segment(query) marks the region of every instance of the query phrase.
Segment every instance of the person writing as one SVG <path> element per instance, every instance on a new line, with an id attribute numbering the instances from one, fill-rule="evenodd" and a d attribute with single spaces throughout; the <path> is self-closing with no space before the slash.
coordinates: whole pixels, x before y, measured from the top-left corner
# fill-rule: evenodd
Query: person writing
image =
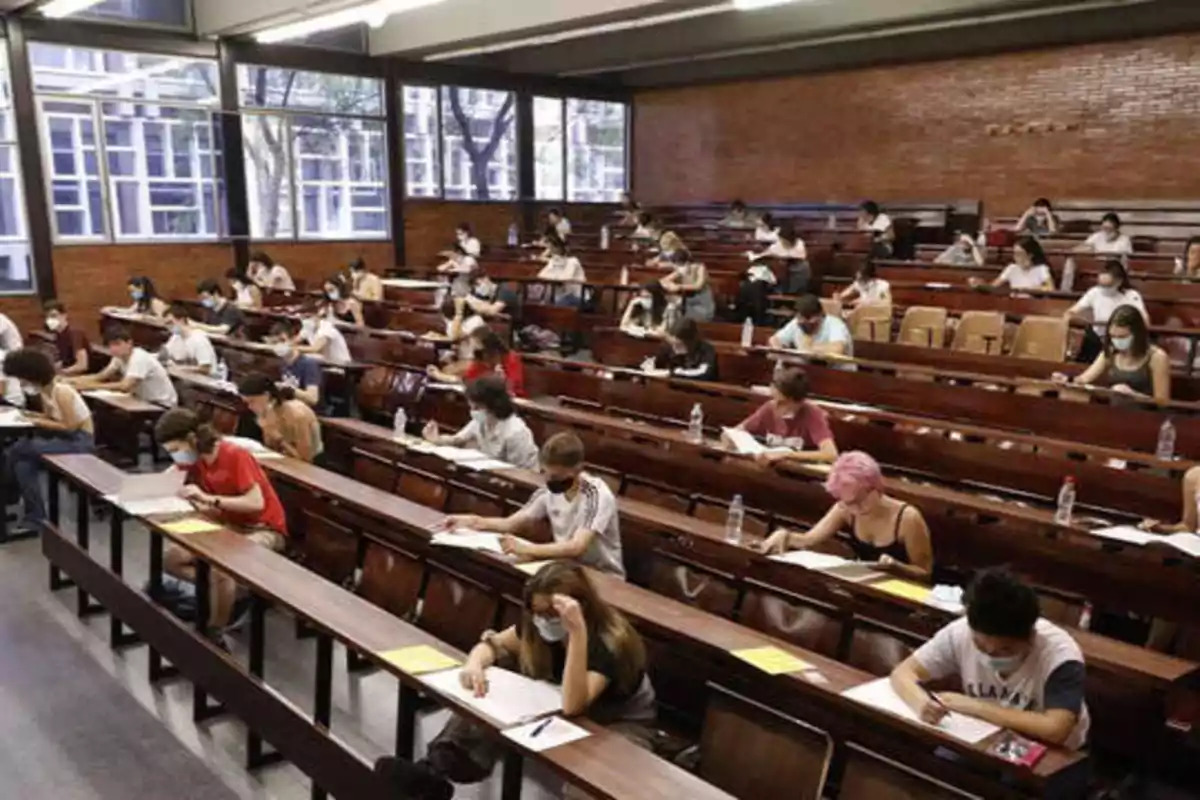
<path id="1" fill-rule="evenodd" d="M 333 364 L 349 364 L 353 359 L 345 338 L 334 322 L 331 316 L 332 306 L 326 298 L 322 298 L 307 311 L 307 318 L 301 328 L 300 337 L 301 342 L 293 346 L 299 353 L 318 355 L 327 362 Z"/>
<path id="2" fill-rule="evenodd" d="M 435 268 L 438 273 L 449 276 L 451 292 L 456 297 L 463 296 L 468 292 L 471 281 L 471 277 L 479 268 L 477 259 L 467 251 L 462 243 L 456 243 L 451 251 L 445 252 L 446 260 Z"/>
<path id="3" fill-rule="evenodd" d="M 620 329 L 627 334 L 639 337 L 664 338 L 677 321 L 677 310 L 675 305 L 669 302 L 661 283 L 656 281 L 643 285 L 638 293 L 627 305 L 620 324 Z"/>
<path id="4" fill-rule="evenodd" d="M 1052 274 L 1046 263 L 1047 260 L 1041 245 L 1036 238 L 1027 236 L 1018 240 L 1013 247 L 1013 263 L 1009 264 L 991 283 L 992 288 L 1007 285 L 1014 291 L 1030 290 L 1054 291 L 1054 287 Z M 972 277 L 968 279 L 969 286 L 978 287 L 983 283 L 977 278 Z"/>
<path id="5" fill-rule="evenodd" d="M 463 365 L 471 359 L 474 354 L 473 335 L 487 328 L 487 322 L 461 297 L 447 297 L 443 302 L 440 310 L 446 326 L 444 334 L 432 332 L 426 334 L 427 338 L 448 342 L 452 347 L 454 362 Z"/>
<path id="6" fill-rule="evenodd" d="M 1102 352 L 1104 337 L 1110 317 L 1119 306 L 1128 305 L 1138 308 L 1144 316 L 1148 316 L 1142 296 L 1130 282 L 1124 265 L 1121 261 L 1113 259 L 1105 262 L 1098 276 L 1096 285 L 1088 289 L 1076 303 L 1063 314 L 1065 319 L 1082 319 L 1091 323 L 1085 334 L 1077 359 L 1084 362 L 1091 362 Z"/>
<path id="7" fill-rule="evenodd" d="M 198 284 L 197 291 L 201 305 L 205 308 L 205 321 L 193 324 L 196 329 L 206 334 L 236 336 L 240 335 L 245 325 L 245 317 L 241 309 L 225 297 L 216 281 L 210 279 L 202 281 Z"/>
<path id="8" fill-rule="evenodd" d="M 716 305 L 706 266 L 702 263 L 693 260 L 689 251 L 685 249 L 674 252 L 672 259 L 674 270 L 661 281 L 662 288 L 669 294 L 678 296 L 684 316 L 700 322 L 709 322 L 715 317 Z"/>
<path id="9" fill-rule="evenodd" d="M 1100 230 L 1092 234 L 1081 244 L 1075 248 L 1075 252 L 1088 252 L 1100 254 L 1127 256 L 1133 254 L 1133 247 L 1130 238 L 1121 232 L 1121 222 L 1119 216 L 1112 211 L 1103 216 Z"/>
<path id="10" fill-rule="evenodd" d="M 296 345 L 297 334 L 293 327 L 286 322 L 281 322 L 272 327 L 266 342 L 271 345 L 273 353 L 282 360 L 281 378 L 280 383 L 292 389 L 297 399 L 301 400 L 311 407 L 320 408 L 322 404 L 321 394 L 323 383 L 323 374 L 321 366 L 317 360 L 301 353 Z"/>
<path id="11" fill-rule="evenodd" d="M 1085 747 L 1091 720 L 1085 701 L 1085 665 L 1081 650 L 1071 635 L 1042 617 L 1037 593 L 1004 569 L 990 569 L 978 573 L 966 593 L 967 615 L 941 629 L 933 638 L 892 671 L 890 678 L 894 690 L 926 723 L 935 724 L 949 712 L 963 713 L 1048 744 L 1075 750 Z M 957 677 L 965 693 L 943 692 L 932 695 L 923 684 Z"/>
<path id="12" fill-rule="evenodd" d="M 151 279 L 147 277 L 131 277 L 128 282 L 128 291 L 133 302 L 131 306 L 121 310 L 128 314 L 141 316 L 164 317 L 169 308 L 169 304 L 158 296 L 154 285 Z"/>
<path id="13" fill-rule="evenodd" d="M 763 553 L 781 553 L 797 549 L 811 549 L 834 538 L 841 531 L 849 527 L 851 534 L 847 542 L 858 560 L 875 564 L 880 568 L 906 578 L 927 582 L 932 579 L 933 555 L 929 529 L 920 510 L 885 493 L 882 474 L 878 463 L 866 453 L 853 450 L 838 457 L 825 483 L 826 490 L 837 502 L 808 533 L 800 533 L 781 529 L 771 534 L 760 546 Z"/>
<path id="14" fill-rule="evenodd" d="M 499 632 L 486 631 L 469 655 L 458 677 L 463 687 L 479 698 L 491 693 L 486 670 L 492 666 L 515 668 L 528 677 L 561 685 L 563 716 L 572 717 L 585 715 L 648 750 L 653 739 L 657 707 L 654 690 L 646 671 L 646 649 L 638 633 L 622 614 L 605 603 L 582 568 L 558 560 L 543 567 L 525 582 L 520 622 Z M 382 784 L 398 798 L 410 800 L 451 800 L 455 784 L 479 783 L 491 775 L 504 750 L 495 737 L 474 722 L 456 714 L 428 746 L 426 756 L 416 763 L 388 755 L 375 762 L 375 772 Z"/>
<path id="15" fill-rule="evenodd" d="M 506 283 L 496 284 L 485 272 L 477 271 L 470 276 L 469 290 L 465 300 L 472 310 L 481 316 L 494 317 L 507 314 L 512 315 L 519 309 L 521 300 L 519 293 Z"/>
<path id="16" fill-rule="evenodd" d="M 323 284 L 323 290 L 325 297 L 329 304 L 333 318 L 339 322 L 362 327 L 364 323 L 362 303 L 353 295 L 347 282 L 342 276 L 336 275 L 326 280 Z"/>
<path id="17" fill-rule="evenodd" d="M 768 345 L 774 349 L 793 349 L 800 352 L 818 355 L 853 356 L 853 340 L 849 328 L 842 319 L 826 314 L 819 298 L 811 294 L 801 296 L 797 301 L 795 317 L 769 339 Z"/>
<path id="18" fill-rule="evenodd" d="M 755 228 L 759 219 L 753 214 L 749 212 L 744 202 L 736 198 L 731 204 L 728 213 L 716 223 L 720 227 L 741 230 Z"/>
<path id="19" fill-rule="evenodd" d="M 193 325 L 188 313 L 188 308 L 180 303 L 174 303 L 168 312 L 166 319 L 171 335 L 164 347 L 169 361 L 185 371 L 199 373 L 203 375 L 215 375 L 217 371 L 217 357 L 211 341 L 206 334 Z"/>
<path id="20" fill-rule="evenodd" d="M 236 307 L 244 311 L 263 308 L 262 291 L 245 272 L 237 268 L 231 268 L 224 273 L 233 294 L 233 302 Z"/>
<path id="21" fill-rule="evenodd" d="M 777 242 L 779 237 L 779 226 L 775 222 L 773 215 L 768 212 L 764 212 L 757 220 L 754 224 L 754 231 L 753 238 L 755 242 L 770 244 Z"/>
<path id="22" fill-rule="evenodd" d="M 384 289 L 381 277 L 371 271 L 362 258 L 357 258 L 349 263 L 348 270 L 351 280 L 352 296 L 362 302 L 379 302 L 384 300 Z"/>
<path id="23" fill-rule="evenodd" d="M 506 518 L 484 518 L 473 515 L 457 515 L 447 518 L 448 527 L 492 531 L 502 534 L 501 544 L 505 552 L 525 560 L 574 559 L 585 565 L 624 578 L 625 573 L 616 498 L 604 481 L 584 471 L 584 449 L 582 441 L 573 433 L 558 433 L 546 441 L 540 452 L 540 464 L 545 483 L 522 509 Z M 541 520 L 548 520 L 553 534 L 553 544 L 535 544 L 516 537 Z"/>
<path id="24" fill-rule="evenodd" d="M 281 387 L 265 374 L 257 373 L 245 377 L 238 383 L 238 392 L 246 406 L 254 415 L 263 435 L 263 443 L 269 448 L 290 457 L 311 463 L 321 455 L 323 448 L 320 423 L 313 410 L 288 387 Z"/>
<path id="25" fill-rule="evenodd" d="M 868 200 L 861 203 L 857 224 L 858 230 L 869 233 L 873 243 L 872 254 L 881 257 L 888 257 L 892 255 L 895 238 L 895 230 L 890 216 L 882 212 L 878 204 Z"/>
<path id="26" fill-rule="evenodd" d="M 52 299 L 43 304 L 46 328 L 54 334 L 55 362 L 59 374 L 66 377 L 85 374 L 90 370 L 90 345 L 87 335 L 82 331 L 72 326 L 68 318 L 66 306 L 60 301 Z"/>
<path id="27" fill-rule="evenodd" d="M 528 396 L 525 387 L 524 364 L 519 353 L 512 351 L 497 333 L 488 328 L 477 329 L 472 336 L 474 350 L 473 357 L 461 374 L 443 371 L 431 364 L 427 369 L 427 374 L 436 381 L 448 383 L 462 383 L 466 384 L 487 376 L 497 376 L 503 379 L 510 394 L 514 397 L 523 398 Z"/>
<path id="28" fill-rule="evenodd" d="M 248 267 L 248 276 L 262 289 L 295 292 L 295 284 L 288 271 L 284 266 L 275 262 L 269 255 L 262 251 L 258 251 L 250 256 Z"/>
<path id="29" fill-rule="evenodd" d="M 550 236 L 547 241 L 548 258 L 546 265 L 537 273 L 537 278 L 547 281 L 556 286 L 542 286 L 544 294 L 553 297 L 553 304 L 561 306 L 578 306 L 582 303 L 583 285 L 586 280 L 585 272 L 578 258 L 569 254 L 565 240 L 557 236 Z"/>
<path id="30" fill-rule="evenodd" d="M 428 422 L 423 431 L 423 437 L 432 444 L 476 449 L 495 459 L 509 463 L 523 469 L 536 470 L 539 464 L 539 453 L 531 431 L 523 420 L 519 417 L 502 377 L 488 376 L 467 383 L 465 395 L 469 405 L 471 420 L 455 434 L 442 435 L 435 421 Z"/>
<path id="31" fill-rule="evenodd" d="M 757 458 L 762 464 L 786 461 L 831 463 L 838 457 L 838 450 L 825 411 L 808 401 L 809 383 L 807 375 L 802 369 L 792 368 L 779 372 L 772 384 L 772 399 L 761 406 L 737 427 L 756 437 L 765 438 L 769 446 L 783 445 L 792 449 L 786 453 L 760 453 Z"/>
<path id="32" fill-rule="evenodd" d="M 873 260 L 867 260 L 858 270 L 853 283 L 838 294 L 838 300 L 846 304 L 851 308 L 866 304 L 890 304 L 892 300 L 889 283 L 885 280 L 876 277 L 876 268 Z"/>
<path id="33" fill-rule="evenodd" d="M 673 256 L 677 252 L 686 248 L 682 240 L 674 231 L 667 231 L 658 239 L 658 253 L 646 261 L 646 267 L 654 267 L 673 268 Z"/>
<path id="34" fill-rule="evenodd" d="M 78 376 L 72 379 L 72 383 L 81 391 L 96 389 L 128 393 L 144 401 L 170 407 L 177 405 L 178 399 L 174 386 L 166 370 L 158 359 L 142 348 L 134 345 L 130 331 L 122 327 L 109 327 L 104 331 L 103 342 L 108 349 L 112 360 L 98 374 Z"/>
<path id="35" fill-rule="evenodd" d="M 239 527 L 249 541 L 276 552 L 285 550 L 287 530 L 284 508 L 262 468 L 253 455 L 241 447 L 222 440 L 218 433 L 189 409 L 177 408 L 166 412 L 155 425 L 155 439 L 168 453 L 175 465 L 186 473 L 187 481 L 178 494 L 221 523 Z M 208 622 L 211 636 L 224 646 L 223 630 L 228 625 L 237 590 L 234 580 L 214 568 L 210 573 L 210 606 Z M 194 583 L 196 578 L 195 557 L 190 550 L 171 544 L 164 554 L 164 569 L 174 577 Z"/>
<path id="36" fill-rule="evenodd" d="M 986 261 L 984 253 L 975 240 L 970 234 L 962 233 L 954 244 L 937 256 L 934 263 L 941 265 L 968 267 L 981 267 L 985 265 Z"/>
<path id="37" fill-rule="evenodd" d="M 1104 349 L 1092 364 L 1083 372 L 1071 379 L 1062 373 L 1053 373 L 1052 380 L 1058 383 L 1103 386 L 1123 394 L 1152 398 L 1161 403 L 1171 400 L 1171 379 L 1170 360 L 1166 351 L 1150 342 L 1148 328 L 1142 311 L 1132 305 L 1117 307 L 1108 321 Z"/>
<path id="38" fill-rule="evenodd" d="M 643 371 L 653 375 L 678 377 L 691 380 L 715 382 L 719 379 L 718 361 L 715 348 L 702 337 L 698 324 L 692 318 L 683 318 L 677 322 L 657 355 L 643 364 Z"/>

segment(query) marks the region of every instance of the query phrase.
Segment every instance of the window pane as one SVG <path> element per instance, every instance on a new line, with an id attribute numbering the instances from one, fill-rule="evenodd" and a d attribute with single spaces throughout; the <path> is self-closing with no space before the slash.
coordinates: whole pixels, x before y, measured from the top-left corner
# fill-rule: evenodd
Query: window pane
<path id="1" fill-rule="evenodd" d="M 403 121 L 406 188 L 407 195 L 413 197 L 437 197 L 440 193 L 440 174 L 441 170 L 437 89 L 424 86 L 403 86 Z"/>
<path id="2" fill-rule="evenodd" d="M 625 120 L 626 108 L 624 104 L 590 100 L 570 99 L 567 106 L 567 200 L 575 202 L 615 202 L 626 187 L 626 131 Z"/>
<path id="3" fill-rule="evenodd" d="M 247 190 L 251 235 L 256 238 L 291 238 L 293 234 L 291 187 L 289 179 L 289 154 L 287 125 L 283 117 L 266 115 L 244 115 L 242 121 Z"/>
<path id="4" fill-rule="evenodd" d="M 383 81 L 372 78 L 249 65 L 238 65 L 238 79 L 240 100 L 242 107 L 309 110 L 329 113 L 383 117 Z"/>
<path id="5" fill-rule="evenodd" d="M 515 98 L 513 93 L 455 87 L 443 87 L 443 143 L 445 198 L 452 199 L 507 200 L 517 195 L 517 149 L 515 119 Z"/>
<path id="6" fill-rule="evenodd" d="M 193 103 L 214 107 L 220 103 L 217 66 L 214 61 L 157 55 L 93 49 L 35 42 L 30 44 L 30 57 L 35 91 L 119 99 L 171 103 Z"/>
<path id="7" fill-rule="evenodd" d="M 15 292 L 31 292 L 34 288 L 31 251 L 29 247 L 25 203 L 13 117 L 6 51 L 0 53 L 0 293 Z"/>
<path id="8" fill-rule="evenodd" d="M 107 21 L 114 20 L 125 20 L 174 27 L 191 28 L 190 0 L 104 0 L 75 15 L 81 18 L 94 18 Z"/>
<path id="9" fill-rule="evenodd" d="M 385 127 L 383 122 L 356 118 L 321 116 L 297 116 L 292 118 L 293 161 L 298 196 L 299 237 L 304 238 L 342 239 L 387 236 Z"/>
<path id="10" fill-rule="evenodd" d="M 540 200 L 562 200 L 564 192 L 563 179 L 563 100 L 556 98 L 533 97 L 535 179 L 535 197 Z"/>
<path id="11" fill-rule="evenodd" d="M 51 185 L 52 205 L 58 238 L 65 240 L 88 240 L 105 237 L 103 198 L 99 173 L 99 159 L 92 104 L 41 99 L 39 103 L 41 113 L 42 147 Z"/>

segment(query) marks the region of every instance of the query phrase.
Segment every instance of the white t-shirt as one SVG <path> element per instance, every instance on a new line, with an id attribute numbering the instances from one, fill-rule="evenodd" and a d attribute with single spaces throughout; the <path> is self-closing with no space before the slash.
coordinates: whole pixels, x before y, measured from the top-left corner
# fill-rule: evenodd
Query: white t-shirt
<path id="1" fill-rule="evenodd" d="M 625 574 L 619 525 L 619 517 L 616 499 L 605 482 L 583 472 L 579 481 L 579 490 L 573 500 L 569 501 L 566 494 L 553 495 L 543 486 L 517 514 L 524 522 L 548 519 L 556 542 L 568 541 L 579 530 L 590 530 L 596 533 L 587 551 L 580 560 L 583 564 L 624 578 Z"/>
<path id="2" fill-rule="evenodd" d="M 1052 278 L 1048 265 L 1035 265 L 1025 269 L 1013 262 L 1003 270 L 999 277 L 1002 282 L 1006 282 L 1014 290 L 1027 289 L 1039 289 L 1051 282 Z"/>
<path id="3" fill-rule="evenodd" d="M 4 314 L 0 314 L 0 350 L 4 354 L 23 348 L 23 338 L 18 328 L 8 316 Z"/>
<path id="4" fill-rule="evenodd" d="M 1115 289 L 1107 289 L 1097 285 L 1087 290 L 1071 309 L 1072 313 L 1078 314 L 1084 311 L 1090 311 L 1095 333 L 1103 338 L 1106 332 L 1108 322 L 1116 308 L 1126 304 L 1138 308 L 1148 323 L 1148 316 L 1143 299 L 1138 291 L 1131 289 L 1123 292 Z"/>
<path id="5" fill-rule="evenodd" d="M 1119 234 L 1114 240 L 1109 240 L 1106 234 L 1102 231 L 1097 231 L 1089 236 L 1085 242 L 1095 253 L 1110 254 L 1131 254 L 1133 250 L 1130 238 L 1124 234 Z"/>
<path id="6" fill-rule="evenodd" d="M 472 446 L 491 457 L 524 469 L 537 470 L 539 465 L 539 452 L 532 433 L 521 418 L 515 414 L 504 420 L 497 420 L 492 424 L 482 426 L 474 419 L 456 433 L 452 439 L 455 446 Z"/>
<path id="7" fill-rule="evenodd" d="M 1041 712 L 1048 708 L 1064 708 L 1078 714 L 1078 722 L 1064 745 L 1077 750 L 1085 744 L 1090 725 L 1090 718 L 1078 679 L 1080 675 L 1055 674 L 1056 670 L 1072 661 L 1083 666 L 1083 654 L 1074 639 L 1062 629 L 1044 619 L 1036 622 L 1033 649 L 1013 674 L 1003 677 L 991 667 L 986 656 L 975 645 L 967 619 L 962 618 L 942 628 L 934 637 L 915 652 L 914 657 L 935 681 L 958 675 L 965 694 L 1015 709 Z M 1078 707 L 1072 702 L 1059 704 L 1061 695 L 1078 699 Z M 1065 680 L 1067 686 L 1054 685 Z"/>
<path id="8" fill-rule="evenodd" d="M 127 362 L 119 362 L 123 377 L 139 379 L 139 382 L 133 393 L 138 399 L 170 407 L 176 406 L 178 401 L 176 390 L 165 368 L 153 355 L 139 347 L 134 347 Z"/>
<path id="9" fill-rule="evenodd" d="M 866 282 L 857 279 L 853 285 L 858 291 L 858 296 L 861 303 L 884 303 L 890 301 L 890 284 L 885 280 L 876 278 Z"/>
<path id="10" fill-rule="evenodd" d="M 210 368 L 214 367 L 217 361 L 215 351 L 209 338 L 204 332 L 194 329 L 189 329 L 182 335 L 172 335 L 168 340 L 165 346 L 169 357 L 172 362 Z"/>
<path id="11" fill-rule="evenodd" d="M 778 241 L 778 228 L 774 229 L 768 229 L 759 225 L 755 230 L 754 235 L 755 242 L 774 243 Z"/>
<path id="12" fill-rule="evenodd" d="M 254 299 L 251 287 L 248 285 L 242 285 L 236 292 L 235 304 L 241 308 L 252 308 L 254 304 Z"/>
<path id="13" fill-rule="evenodd" d="M 353 360 L 344 336 L 331 319 L 324 318 L 316 325 L 315 329 L 302 330 L 302 335 L 311 344 L 323 338 L 326 342 L 320 354 L 327 362 L 335 364 L 347 364 Z"/>
<path id="14" fill-rule="evenodd" d="M 797 238 L 791 248 L 785 246 L 781 240 L 774 241 L 766 251 L 766 255 L 790 259 L 806 260 L 807 256 L 805 243 L 801 239 Z"/>
<path id="15" fill-rule="evenodd" d="M 287 269 L 282 264 L 275 264 L 269 271 L 267 275 L 267 286 L 289 291 L 295 291 L 295 285 Z"/>
<path id="16" fill-rule="evenodd" d="M 877 214 L 873 221 L 869 224 L 868 229 L 873 232 L 883 233 L 892 227 L 892 221 L 888 215 L 882 212 Z"/>
<path id="17" fill-rule="evenodd" d="M 464 249 L 467 255 L 477 257 L 481 254 L 481 244 L 478 238 L 472 236 L 468 236 L 459 240 L 460 246 Z"/>
<path id="18" fill-rule="evenodd" d="M 477 331 L 487 326 L 486 321 L 480 316 L 475 313 L 462 319 L 460 331 L 461 338 L 456 345 L 457 360 L 468 361 L 473 357 L 474 345 L 471 340 L 472 335 Z M 453 320 L 446 320 L 446 335 L 449 339 L 452 335 Z"/>
<path id="19" fill-rule="evenodd" d="M 582 283 L 586 278 L 583 268 L 578 258 L 571 256 L 554 256 L 542 269 L 536 277 L 560 282 L 564 284 L 556 294 L 556 297 L 579 297 L 582 293 Z"/>
<path id="20" fill-rule="evenodd" d="M 556 225 L 555 228 L 560 238 L 564 240 L 572 233 L 572 228 L 570 222 L 564 215 Z"/>

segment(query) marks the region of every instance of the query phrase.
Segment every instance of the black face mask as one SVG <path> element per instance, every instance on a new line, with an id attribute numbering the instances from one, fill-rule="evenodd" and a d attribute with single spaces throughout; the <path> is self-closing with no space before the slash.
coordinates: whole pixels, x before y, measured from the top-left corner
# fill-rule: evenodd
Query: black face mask
<path id="1" fill-rule="evenodd" d="M 567 477 L 558 479 L 547 479 L 545 483 L 546 488 L 551 494 L 558 495 L 564 494 L 575 484 L 575 477 Z"/>
<path id="2" fill-rule="evenodd" d="M 816 321 L 814 322 L 801 322 L 799 327 L 806 335 L 811 336 L 817 333 L 820 329 L 821 325 L 821 321 Z"/>

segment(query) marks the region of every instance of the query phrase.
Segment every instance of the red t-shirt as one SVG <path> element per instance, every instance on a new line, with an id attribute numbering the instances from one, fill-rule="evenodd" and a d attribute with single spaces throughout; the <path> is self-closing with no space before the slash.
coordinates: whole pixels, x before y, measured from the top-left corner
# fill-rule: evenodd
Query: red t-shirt
<path id="1" fill-rule="evenodd" d="M 246 450 L 233 444 L 223 441 L 218 443 L 216 457 L 210 465 L 202 457 L 188 470 L 189 478 L 207 494 L 223 496 L 234 496 L 246 494 L 257 484 L 265 501 L 264 509 L 257 514 L 237 513 L 215 508 L 214 513 L 223 521 L 236 525 L 268 527 L 287 536 L 286 516 L 280 500 L 257 460 Z"/>
<path id="2" fill-rule="evenodd" d="M 523 361 L 516 352 L 509 351 L 503 359 L 498 368 L 494 371 L 482 362 L 474 360 L 469 363 L 463 374 L 464 383 L 495 373 L 504 377 L 510 394 L 515 397 L 527 397 L 524 382 L 524 374 Z"/>
<path id="3" fill-rule="evenodd" d="M 753 435 L 760 437 L 777 437 L 789 445 L 801 449 L 817 449 L 822 442 L 833 438 L 828 422 L 827 414 L 820 408 L 806 401 L 792 416 L 781 416 L 773 400 L 764 404 L 742 423 L 741 427 Z"/>

